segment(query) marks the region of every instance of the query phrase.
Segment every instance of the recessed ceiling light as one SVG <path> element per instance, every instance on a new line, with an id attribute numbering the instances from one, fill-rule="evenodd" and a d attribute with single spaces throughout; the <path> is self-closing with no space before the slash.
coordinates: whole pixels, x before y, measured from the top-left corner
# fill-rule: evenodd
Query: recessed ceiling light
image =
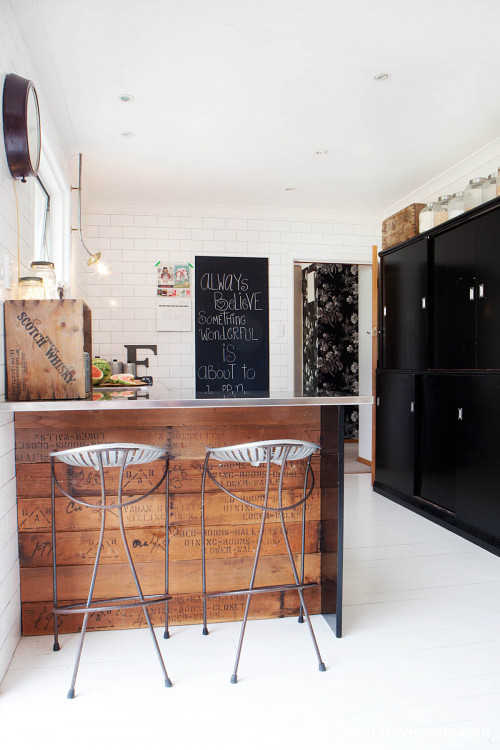
<path id="1" fill-rule="evenodd" d="M 373 76 L 373 77 L 375 81 L 385 81 L 391 78 L 391 74 L 389 73 L 380 73 Z"/>
<path id="2" fill-rule="evenodd" d="M 297 189 L 294 187 L 287 187 L 286 186 L 285 191 L 294 191 Z"/>
<path id="3" fill-rule="evenodd" d="M 328 154 L 330 152 L 326 149 L 319 149 L 315 151 L 314 154 L 320 156 L 324 156 Z"/>
<path id="4" fill-rule="evenodd" d="M 131 95 L 124 94 L 119 97 L 119 101 L 124 102 L 122 103 L 127 103 L 131 102 L 135 100 L 135 97 Z"/>
<path id="5" fill-rule="evenodd" d="M 135 133 L 128 131 L 124 132 L 121 133 L 121 134 L 123 137 L 130 138 L 135 136 Z"/>

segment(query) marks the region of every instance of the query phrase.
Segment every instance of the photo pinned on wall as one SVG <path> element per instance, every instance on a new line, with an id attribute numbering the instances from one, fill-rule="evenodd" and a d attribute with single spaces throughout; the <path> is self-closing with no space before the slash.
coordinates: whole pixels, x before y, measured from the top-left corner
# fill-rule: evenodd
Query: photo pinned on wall
<path id="1" fill-rule="evenodd" d="M 191 268 L 189 264 L 164 263 L 160 262 L 157 266 L 157 331 L 190 331 L 192 327 L 191 275 Z"/>
<path id="2" fill-rule="evenodd" d="M 158 276 L 157 283 L 157 295 L 164 297 L 191 297 L 191 270 L 188 264 L 160 264 L 157 269 Z"/>

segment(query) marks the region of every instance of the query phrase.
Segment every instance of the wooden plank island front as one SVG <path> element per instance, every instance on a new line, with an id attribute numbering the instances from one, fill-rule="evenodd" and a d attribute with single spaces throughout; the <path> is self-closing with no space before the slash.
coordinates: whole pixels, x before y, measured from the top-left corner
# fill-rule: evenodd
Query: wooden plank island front
<path id="1" fill-rule="evenodd" d="M 306 525 L 306 581 L 319 584 L 305 592 L 312 613 L 337 614 L 336 633 L 341 636 L 341 617 L 343 449 L 339 449 L 339 415 L 343 405 L 298 405 L 307 399 L 296 399 L 293 404 L 253 406 L 247 401 L 244 406 L 202 406 L 129 409 L 81 408 L 73 411 L 67 402 L 62 410 L 36 403 L 36 409 L 15 411 L 15 431 L 22 616 L 23 635 L 52 634 L 52 562 L 49 452 L 84 445 L 108 442 L 131 442 L 166 446 L 170 455 L 169 558 L 170 562 L 171 624 L 202 622 L 200 503 L 201 477 L 206 447 L 270 439 L 294 438 L 320 443 L 321 454 L 313 458 L 316 487 L 309 501 Z M 260 514 L 207 485 L 206 519 L 209 590 L 247 588 Z M 57 497 L 56 514 L 59 601 L 67 603 L 85 599 L 88 591 L 101 514 L 73 503 L 64 497 Z M 165 590 L 165 498 L 163 488 L 142 503 L 132 506 L 126 516 L 126 525 L 145 593 L 152 594 Z M 95 596 L 101 598 L 134 594 L 132 581 L 117 537 L 118 519 L 109 514 L 103 561 L 98 575 Z M 256 585 L 291 582 L 291 573 L 282 538 L 271 521 L 259 566 Z M 258 618 L 298 615 L 298 596 L 293 592 L 254 595 L 249 616 Z M 141 609 L 91 614 L 90 629 L 132 628 L 145 625 Z M 97 472 L 58 465 L 71 493 L 94 499 L 99 490 Z M 237 620 L 243 616 L 244 598 L 234 596 L 208 600 L 210 621 Z M 158 480 L 160 463 L 131 469 L 127 488 L 141 495 Z M 233 463 L 230 468 L 233 487 L 250 492 L 258 487 L 260 470 Z M 77 632 L 81 626 L 82 615 L 61 617 L 61 632 Z M 289 498 L 299 497 L 301 479 L 292 477 L 286 489 Z M 290 519 L 289 530 L 291 540 L 300 540 L 300 516 Z M 154 625 L 162 625 L 163 607 L 151 608 Z"/>

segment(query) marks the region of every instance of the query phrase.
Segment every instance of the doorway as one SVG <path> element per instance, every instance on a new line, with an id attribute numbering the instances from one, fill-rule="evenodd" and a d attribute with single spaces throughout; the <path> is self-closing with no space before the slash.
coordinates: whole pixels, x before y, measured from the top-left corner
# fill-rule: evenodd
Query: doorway
<path id="1" fill-rule="evenodd" d="M 371 394 L 372 369 L 372 266 L 367 264 L 335 263 L 328 261 L 294 261 L 294 393 L 298 396 L 307 395 L 312 396 L 356 393 Z M 356 458 L 362 463 L 370 465 L 372 457 L 372 422 L 371 405 L 362 405 L 346 409 L 347 417 L 345 429 L 346 439 L 355 443 Z M 348 450 L 353 454 L 354 446 Z"/>

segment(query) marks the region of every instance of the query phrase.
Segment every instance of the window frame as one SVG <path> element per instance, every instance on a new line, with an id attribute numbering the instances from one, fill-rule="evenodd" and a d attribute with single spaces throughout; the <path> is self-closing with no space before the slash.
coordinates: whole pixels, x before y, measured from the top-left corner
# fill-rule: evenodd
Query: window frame
<path id="1" fill-rule="evenodd" d="M 42 145 L 38 178 L 49 197 L 50 211 L 49 239 L 48 246 L 51 257 L 47 259 L 54 262 L 57 282 L 63 282 L 68 286 L 70 282 L 71 245 L 70 198 L 70 189 L 57 162 L 52 149 L 44 133 L 42 131 Z M 41 258 L 34 258 L 35 261 Z"/>

